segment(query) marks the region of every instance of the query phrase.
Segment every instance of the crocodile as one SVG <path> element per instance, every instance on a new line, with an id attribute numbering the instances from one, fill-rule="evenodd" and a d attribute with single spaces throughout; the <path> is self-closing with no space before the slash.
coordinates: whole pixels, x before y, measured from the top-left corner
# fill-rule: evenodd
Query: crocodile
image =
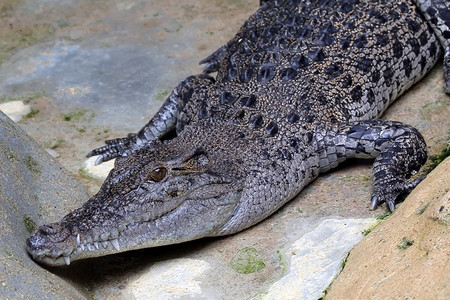
<path id="1" fill-rule="evenodd" d="M 378 119 L 393 100 L 422 78 L 444 54 L 445 89 L 449 90 L 450 76 L 450 4 L 446 1 L 345 0 L 341 1 L 313 0 L 261 0 L 259 8 L 242 26 L 234 38 L 201 62 L 205 66 L 201 74 L 188 77 L 173 90 L 155 116 L 138 132 L 125 137 L 106 141 L 106 145 L 90 152 L 87 156 L 98 156 L 97 163 L 116 158 L 114 167 L 98 192 L 81 207 L 69 213 L 59 222 L 40 226 L 26 242 L 26 248 L 34 260 L 45 265 L 64 265 L 76 260 L 107 255 L 130 250 L 178 243 L 206 237 L 234 234 L 262 221 L 294 197 L 322 172 L 329 171 L 348 158 L 373 159 L 373 189 L 370 205 L 371 210 L 384 203 L 393 212 L 397 197 L 412 190 L 422 179 L 412 177 L 427 160 L 426 143 L 416 128 L 399 122 Z"/>

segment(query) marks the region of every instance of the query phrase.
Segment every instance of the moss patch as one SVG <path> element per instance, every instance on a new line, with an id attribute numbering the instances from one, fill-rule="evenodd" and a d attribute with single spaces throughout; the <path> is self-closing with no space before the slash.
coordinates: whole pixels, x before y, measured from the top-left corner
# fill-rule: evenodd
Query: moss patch
<path id="1" fill-rule="evenodd" d="M 81 111 L 76 111 L 68 113 L 62 115 L 62 120 L 68 122 L 73 121 L 77 121 L 81 119 L 86 113 L 86 111 L 84 110 L 79 110 Z"/>
<path id="2" fill-rule="evenodd" d="M 286 274 L 287 268 L 287 264 L 284 257 L 279 249 L 278 251 L 277 249 L 278 260 L 279 258 L 279 263 L 281 267 L 282 274 L 280 275 L 284 276 Z"/>
<path id="3" fill-rule="evenodd" d="M 35 231 L 37 227 L 36 223 L 27 215 L 24 214 L 23 217 L 23 222 L 26 229 L 28 233 L 31 233 Z"/>
<path id="4" fill-rule="evenodd" d="M 422 206 L 418 209 L 417 208 L 416 214 L 421 215 L 423 214 L 428 207 L 430 203 L 428 203 Z"/>
<path id="5" fill-rule="evenodd" d="M 22 160 L 30 172 L 34 174 L 40 174 L 42 169 L 42 167 L 34 158 L 29 155 Z"/>
<path id="6" fill-rule="evenodd" d="M 39 113 L 39 110 L 32 107 L 31 106 L 31 111 L 26 115 L 25 116 L 26 119 L 32 118 L 37 114 Z"/>
<path id="7" fill-rule="evenodd" d="M 408 248 L 414 244 L 414 241 L 408 238 L 404 237 L 397 247 L 401 250 L 404 250 Z"/>
<path id="8" fill-rule="evenodd" d="M 392 212 L 388 211 L 386 211 L 381 215 L 377 217 L 377 221 L 376 223 L 372 225 L 368 228 L 362 231 L 363 236 L 367 236 L 371 232 L 380 224 L 390 216 L 392 215 Z"/>
<path id="9" fill-rule="evenodd" d="M 381 223 L 381 220 L 377 220 L 377 222 L 368 228 L 366 229 L 362 232 L 363 236 L 366 236 L 375 228 Z"/>
<path id="10" fill-rule="evenodd" d="M 2 146 L 1 148 L 5 156 L 11 163 L 19 161 L 18 160 L 16 153 L 9 148 L 4 146 L 5 145 L 0 145 Z"/>
<path id="11" fill-rule="evenodd" d="M 168 95 L 169 94 L 168 90 L 163 90 L 165 91 L 162 91 L 156 94 L 155 98 L 157 99 L 155 100 L 161 100 L 165 99 Z"/>
<path id="12" fill-rule="evenodd" d="M 0 99 L 0 103 L 4 103 L 14 101 L 29 101 L 45 96 L 45 91 L 42 91 L 38 92 L 28 93 L 10 96 L 1 96 Z"/>
<path id="13" fill-rule="evenodd" d="M 232 260 L 230 263 L 230 265 L 233 269 L 239 273 L 244 274 L 250 274 L 261 270 L 265 268 L 265 264 L 260 257 L 259 257 L 255 248 L 246 247 L 246 248 L 240 250 Z"/>
<path id="14" fill-rule="evenodd" d="M 377 220 L 385 220 L 392 215 L 392 212 L 388 211 L 385 211 L 384 213 L 377 217 Z"/>
<path id="15" fill-rule="evenodd" d="M 64 139 L 52 139 L 48 141 L 47 141 L 44 143 L 42 145 L 43 148 L 55 149 L 56 148 L 62 144 L 66 142 L 65 141 Z"/>
<path id="16" fill-rule="evenodd" d="M 429 173 L 435 168 L 444 160 L 449 156 L 450 156 L 450 142 L 449 142 L 445 148 L 438 154 L 430 156 L 428 160 L 427 165 L 424 169 L 424 173 L 427 174 Z M 450 137 L 449 140 L 450 141 Z"/>

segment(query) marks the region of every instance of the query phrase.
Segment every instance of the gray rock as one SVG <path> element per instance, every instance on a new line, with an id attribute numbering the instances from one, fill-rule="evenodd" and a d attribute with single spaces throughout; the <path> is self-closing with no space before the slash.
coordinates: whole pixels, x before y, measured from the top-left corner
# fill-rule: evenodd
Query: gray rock
<path id="1" fill-rule="evenodd" d="M 363 237 L 361 233 L 371 225 L 375 224 L 376 219 L 326 219 L 319 224 L 313 231 L 309 232 L 296 241 L 288 251 L 287 254 L 290 258 L 290 267 L 288 273 L 282 278 L 273 284 L 262 299 L 318 299 L 324 296 L 324 290 L 338 274 L 348 253 Z"/>
<path id="2" fill-rule="evenodd" d="M 89 196 L 86 190 L 64 169 L 52 160 L 51 157 L 6 116 L 0 111 L 0 214 L 0 299 L 84 299 L 82 288 L 78 288 L 38 265 L 30 258 L 24 248 L 26 239 L 36 226 L 51 222 L 78 206 Z"/>

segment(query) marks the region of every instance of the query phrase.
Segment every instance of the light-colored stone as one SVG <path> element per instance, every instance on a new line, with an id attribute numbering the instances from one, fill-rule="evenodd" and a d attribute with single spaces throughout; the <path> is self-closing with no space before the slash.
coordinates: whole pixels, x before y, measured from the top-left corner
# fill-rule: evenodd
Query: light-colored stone
<path id="1" fill-rule="evenodd" d="M 450 202 L 449 198 L 450 182 L 450 158 L 447 158 L 412 192 L 389 219 L 379 225 L 360 243 L 351 251 L 344 270 L 331 286 L 326 299 L 450 299 L 450 226 L 444 222 L 445 218 L 442 212 L 449 212 Z"/>
<path id="2" fill-rule="evenodd" d="M 112 160 L 104 162 L 99 165 L 95 165 L 95 162 L 97 158 L 97 156 L 93 157 L 91 157 L 86 160 L 83 168 L 89 176 L 100 179 L 104 179 L 108 176 L 109 172 L 113 169 L 115 160 Z"/>
<path id="3" fill-rule="evenodd" d="M 291 256 L 290 268 L 288 274 L 271 286 L 268 292 L 262 299 L 317 299 L 321 297 L 324 291 L 340 270 L 341 261 L 345 259 L 349 250 L 363 238 L 362 231 L 373 225 L 377 220 L 370 218 L 368 219 L 328 219 L 323 221 L 312 231 L 306 234 L 294 243 L 292 247 L 287 251 L 287 255 Z"/>
<path id="4" fill-rule="evenodd" d="M 159 262 L 154 265 L 148 270 L 131 283 L 129 289 L 124 293 L 129 292 L 138 300 L 152 299 L 156 300 L 177 299 L 190 296 L 193 299 L 202 293 L 199 280 L 206 270 L 210 268 L 209 264 L 205 261 L 192 259 L 174 259 L 172 260 Z"/>
<path id="5" fill-rule="evenodd" d="M 31 111 L 31 106 L 27 104 L 26 103 L 25 105 L 23 101 L 12 101 L 0 104 L 0 110 L 15 122 L 17 122 L 21 120 L 23 116 L 28 115 Z"/>
<path id="6" fill-rule="evenodd" d="M 49 155 L 53 157 L 53 158 L 57 158 L 60 157 L 60 154 L 56 151 L 50 148 L 45 148 L 45 149 Z"/>

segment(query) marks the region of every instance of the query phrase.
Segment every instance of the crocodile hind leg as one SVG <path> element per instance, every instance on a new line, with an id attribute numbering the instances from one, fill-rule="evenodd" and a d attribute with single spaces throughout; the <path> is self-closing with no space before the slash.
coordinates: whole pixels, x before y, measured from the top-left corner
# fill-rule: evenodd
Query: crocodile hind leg
<path id="1" fill-rule="evenodd" d="M 91 151 L 86 155 L 89 157 L 99 155 L 95 163 L 97 165 L 105 161 L 121 156 L 126 156 L 143 147 L 153 140 L 159 139 L 176 128 L 178 120 L 178 116 L 180 112 L 187 103 L 186 99 L 191 97 L 186 94 L 192 94 L 193 86 L 205 81 L 210 82 L 214 81 L 210 76 L 202 75 L 191 76 L 186 79 L 177 86 L 168 97 L 160 109 L 150 121 L 137 133 L 130 133 L 127 137 L 114 139 L 105 141 L 106 146 L 100 147 Z"/>
<path id="2" fill-rule="evenodd" d="M 328 132 L 323 138 L 318 141 L 318 145 L 321 150 L 320 157 L 321 171 L 325 171 L 335 166 L 340 162 L 348 158 L 375 158 L 373 166 L 373 190 L 371 204 L 371 210 L 383 203 L 386 203 L 390 210 L 394 211 L 396 198 L 401 194 L 411 191 L 423 178 L 410 181 L 411 175 L 415 174 L 426 161 L 427 155 L 425 141 L 419 132 L 413 127 L 398 122 L 382 120 L 371 120 L 350 123 L 334 132 Z"/>

